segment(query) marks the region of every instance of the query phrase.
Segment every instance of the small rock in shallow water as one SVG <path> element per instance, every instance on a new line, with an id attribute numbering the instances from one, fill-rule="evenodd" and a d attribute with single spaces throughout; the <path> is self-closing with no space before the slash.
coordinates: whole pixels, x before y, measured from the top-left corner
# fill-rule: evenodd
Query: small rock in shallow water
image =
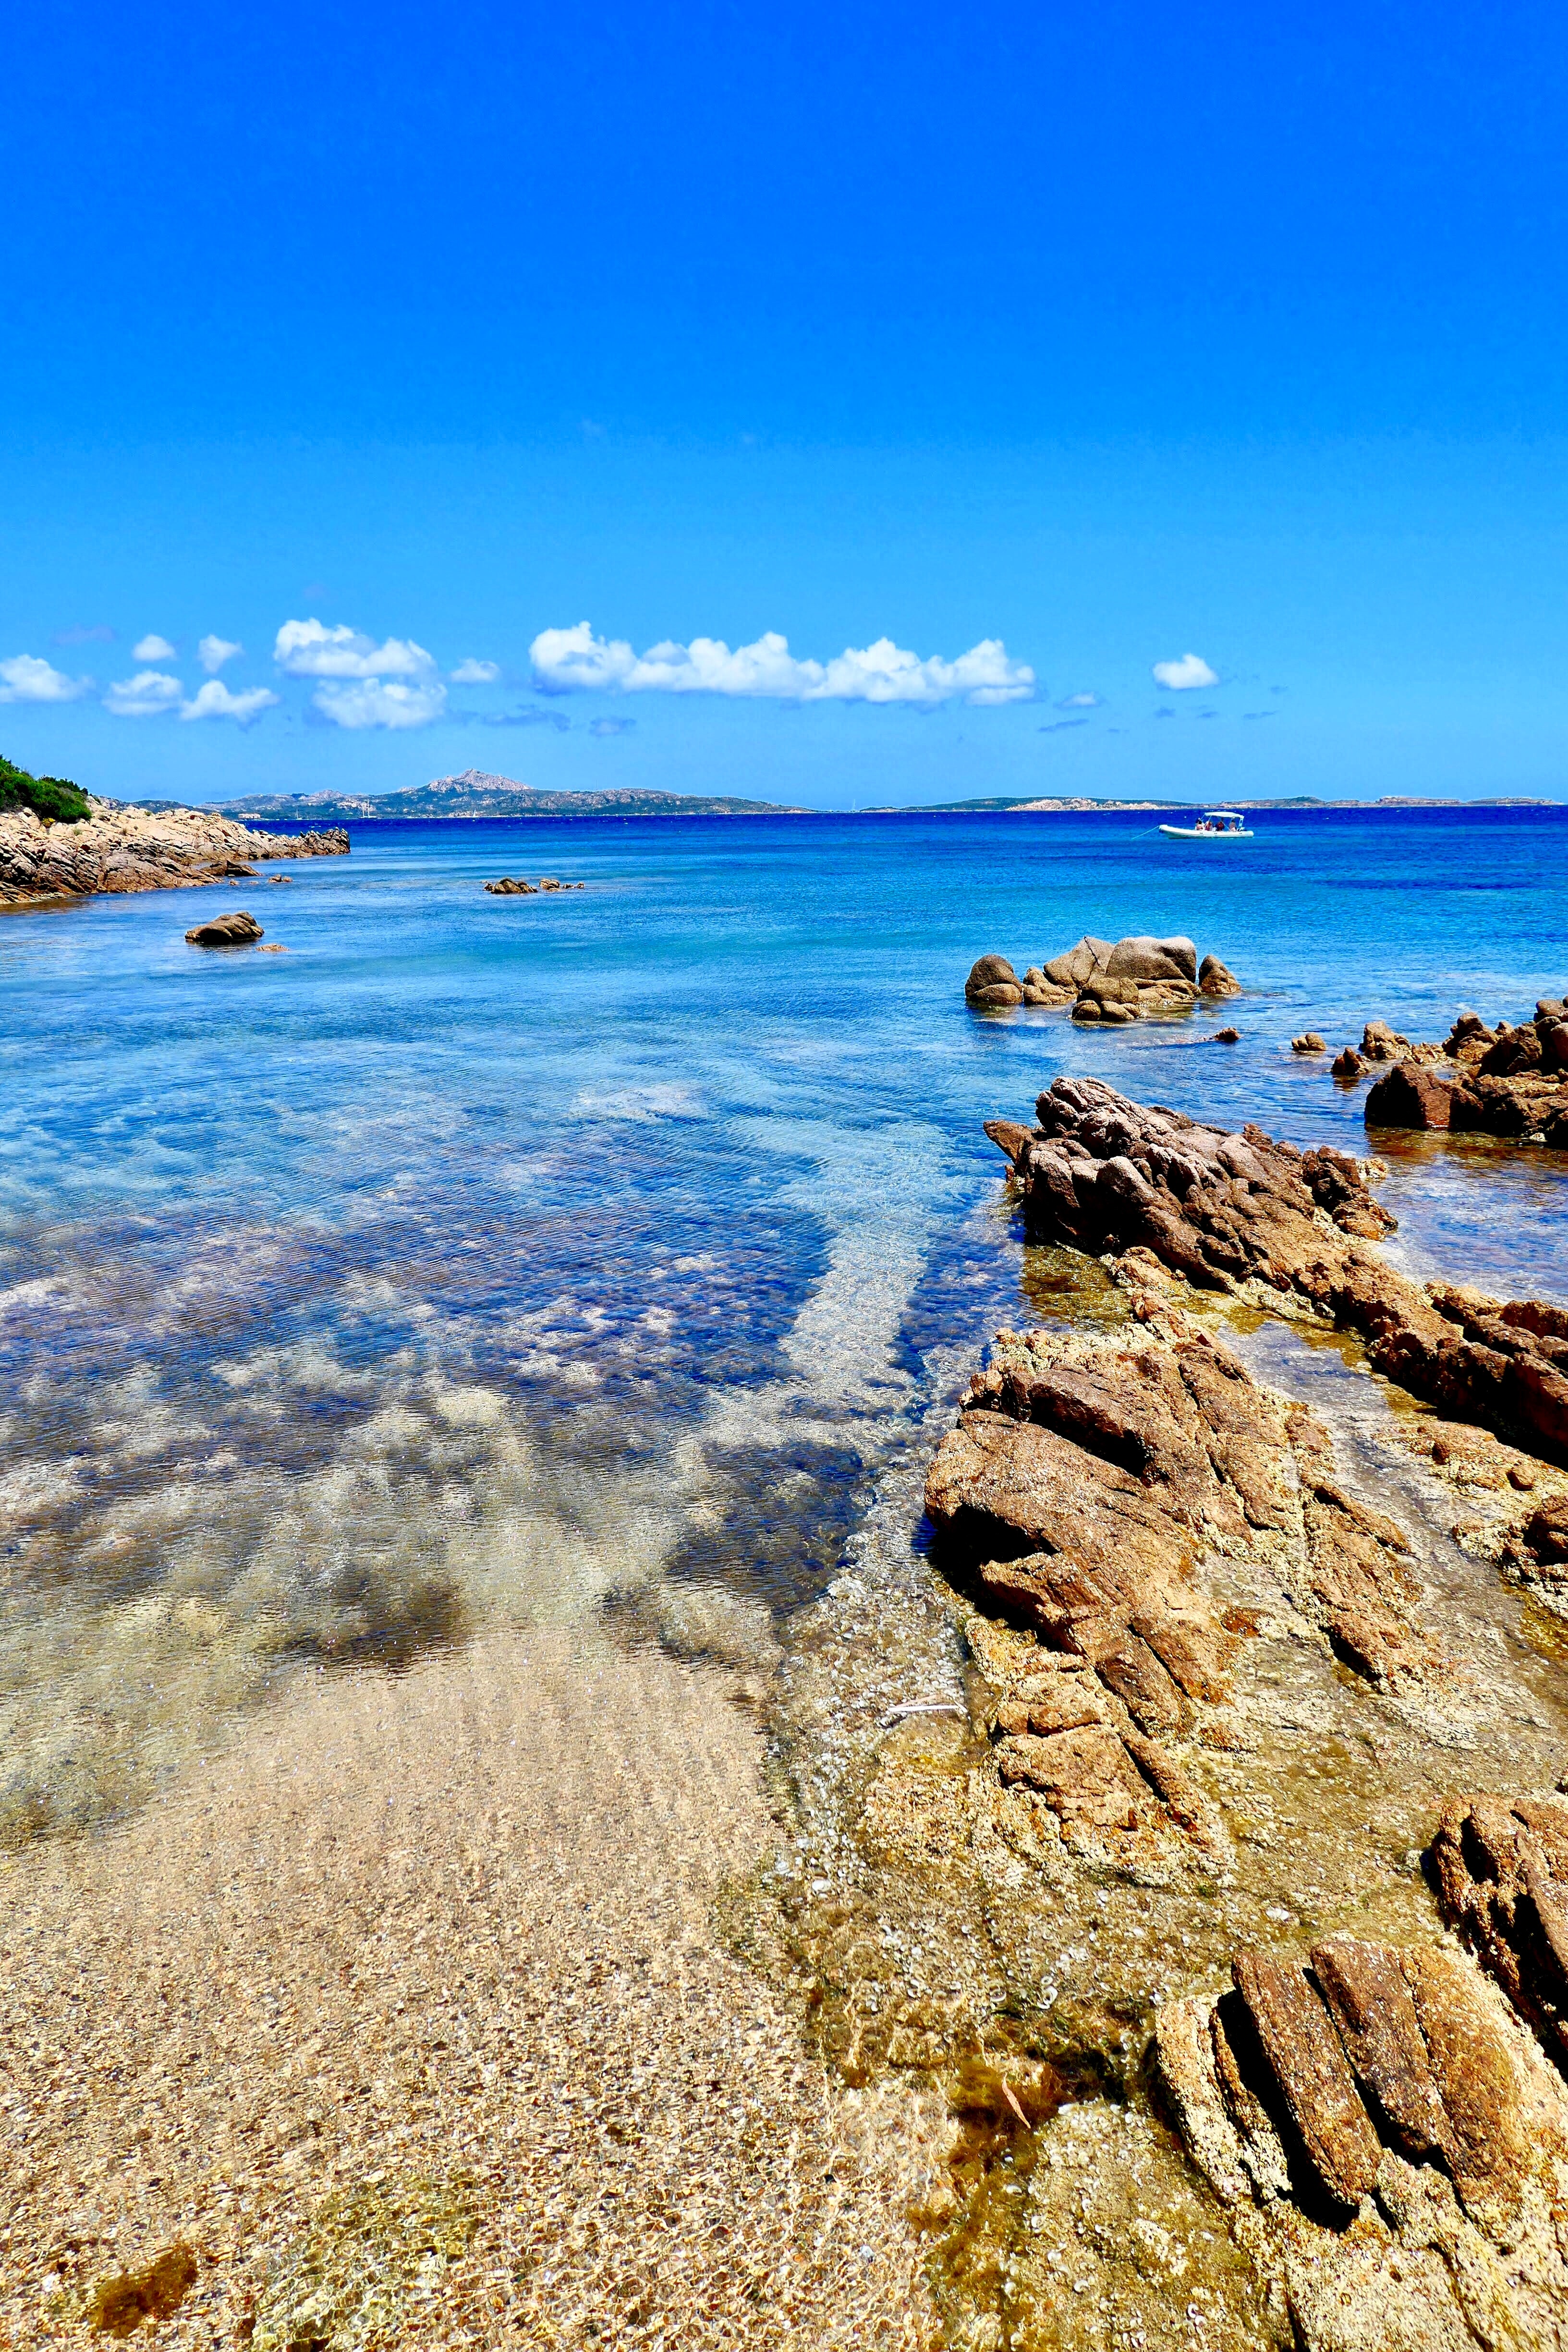
<path id="1" fill-rule="evenodd" d="M 194 928 L 185 934 L 187 943 L 211 948 L 253 945 L 263 938 L 263 929 L 249 912 L 237 910 Z"/>
<path id="2" fill-rule="evenodd" d="M 1300 1055 L 1317 1055 L 1327 1051 L 1326 1041 L 1318 1033 L 1308 1031 L 1291 1040 L 1291 1052 Z"/>

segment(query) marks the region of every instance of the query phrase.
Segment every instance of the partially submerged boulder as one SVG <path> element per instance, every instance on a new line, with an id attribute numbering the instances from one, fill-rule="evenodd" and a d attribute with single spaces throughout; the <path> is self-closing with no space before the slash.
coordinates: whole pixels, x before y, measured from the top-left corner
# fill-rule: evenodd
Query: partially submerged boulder
<path id="1" fill-rule="evenodd" d="M 985 1010 L 1005 1009 L 1023 1003 L 1024 992 L 1014 968 L 1006 958 L 991 952 L 979 958 L 972 968 L 965 984 L 965 999 L 972 1006 Z"/>
<path id="2" fill-rule="evenodd" d="M 262 940 L 264 934 L 262 927 L 249 912 L 237 910 L 195 927 L 185 933 L 186 942 L 206 948 L 224 948 L 251 945 Z"/>
<path id="3" fill-rule="evenodd" d="M 1239 985 L 1215 957 L 1205 957 L 1200 969 L 1194 942 L 1183 936 L 1131 935 L 1113 943 L 1087 934 L 1073 948 L 1026 969 L 1021 980 L 1007 958 L 994 954 L 981 957 L 972 969 L 964 990 L 967 1002 L 983 1010 L 1005 1010 L 1016 1004 L 1043 1007 L 1073 1006 L 1075 1019 L 1120 1026 L 1150 1012 L 1185 1012 L 1201 995 L 1239 994 Z"/>
<path id="4" fill-rule="evenodd" d="M 1321 1034 L 1308 1030 L 1291 1040 L 1291 1049 L 1293 1053 L 1303 1055 L 1321 1055 L 1328 1050 L 1326 1042 Z"/>

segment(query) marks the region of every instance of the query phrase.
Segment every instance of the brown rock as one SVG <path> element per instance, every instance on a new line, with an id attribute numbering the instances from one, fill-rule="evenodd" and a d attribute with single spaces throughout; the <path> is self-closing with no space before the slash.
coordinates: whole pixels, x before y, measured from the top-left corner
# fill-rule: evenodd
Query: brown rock
<path id="1" fill-rule="evenodd" d="M 1361 1055 L 1354 1048 L 1346 1047 L 1335 1057 L 1331 1072 L 1337 1079 L 1352 1080 L 1364 1075 L 1365 1065 Z"/>
<path id="2" fill-rule="evenodd" d="M 965 984 L 965 995 L 973 1000 L 973 992 L 999 984 L 1019 986 L 1016 973 L 1007 958 L 993 953 L 981 956 L 972 967 Z"/>
<path id="3" fill-rule="evenodd" d="M 1479 1300 L 1439 1313 L 1417 1287 L 1356 1244 L 1390 1230 L 1394 1223 L 1368 1187 L 1364 1164 L 1327 1148 L 1303 1154 L 1249 1126 L 1239 1137 L 1162 1108 L 1139 1105 L 1095 1079 L 1061 1077 L 1038 1099 L 1032 1139 L 1012 1153 L 1026 1225 L 1040 1239 L 1070 1243 L 1094 1255 L 1142 1247 L 1195 1284 L 1224 1290 L 1250 1278 L 1274 1290 L 1294 1293 L 1365 1339 L 1374 1365 L 1451 1417 L 1484 1422 L 1523 1450 L 1568 1459 L 1568 1344 L 1532 1324 L 1531 1303 Z"/>
<path id="4" fill-rule="evenodd" d="M 1462 1966 L 1453 1956 L 1437 1950 L 1415 1948 L 1401 1955 L 1434 2078 L 1452 2129 L 1454 2147 L 1450 2160 L 1457 2185 L 1467 2204 L 1493 2200 L 1506 2210 L 1515 2206 L 1531 2161 L 1517 2067 L 1508 2042 Z"/>
<path id="5" fill-rule="evenodd" d="M 1371 1087 L 1365 1100 L 1364 1114 L 1367 1126 L 1445 1131 L 1448 1128 L 1455 1081 L 1452 1074 L 1402 1060 Z"/>
<path id="6" fill-rule="evenodd" d="M 1400 1955 L 1383 1945 L 1340 1934 L 1312 1947 L 1312 1969 L 1356 2078 L 1387 2122 L 1402 2152 L 1415 2164 L 1435 2158 L 1452 2167 L 1458 2158 L 1459 2146 L 1432 2074 L 1426 2046 Z"/>
<path id="7" fill-rule="evenodd" d="M 1233 1027 L 1226 1027 L 1215 1033 L 1214 1042 L 1227 1044 L 1235 1044 L 1240 1042 L 1240 1033 Z"/>
<path id="8" fill-rule="evenodd" d="M 1326 1041 L 1317 1033 L 1308 1031 L 1291 1040 L 1291 1052 L 1300 1055 L 1317 1055 L 1328 1051 Z"/>
<path id="9" fill-rule="evenodd" d="M 1237 1955 L 1232 1973 L 1251 2017 L 1264 2052 L 1313 2168 L 1331 2198 L 1352 2209 L 1373 2187 L 1382 2156 L 1377 2135 L 1365 2111 L 1340 2040 L 1325 2005 L 1299 1964 L 1250 1948 Z"/>
<path id="10" fill-rule="evenodd" d="M 1103 967 L 1106 976 L 1141 982 L 1170 980 L 1197 982 L 1197 960 L 1194 943 L 1184 937 L 1162 940 L 1146 935 L 1125 937 L 1115 944 Z"/>
<path id="11" fill-rule="evenodd" d="M 195 927 L 185 933 L 186 942 L 208 948 L 236 947 L 254 944 L 264 937 L 262 927 L 250 913 L 237 910 Z"/>
<path id="12" fill-rule="evenodd" d="M 1375 1019 L 1366 1024 L 1360 1050 L 1363 1057 L 1370 1061 L 1391 1062 L 1405 1058 L 1411 1049 L 1411 1041 L 1401 1034 L 1395 1032 L 1383 1019 Z"/>
<path id="13" fill-rule="evenodd" d="M 1111 943 L 1086 934 L 1072 949 L 1048 960 L 1043 967 L 1045 979 L 1058 986 L 1069 989 L 1076 993 L 1096 971 L 1103 969 L 1111 952 Z"/>
<path id="14" fill-rule="evenodd" d="M 1200 992 L 1207 998 L 1233 996 L 1242 992 L 1241 985 L 1235 976 L 1217 957 L 1210 954 L 1204 958 L 1197 975 Z"/>

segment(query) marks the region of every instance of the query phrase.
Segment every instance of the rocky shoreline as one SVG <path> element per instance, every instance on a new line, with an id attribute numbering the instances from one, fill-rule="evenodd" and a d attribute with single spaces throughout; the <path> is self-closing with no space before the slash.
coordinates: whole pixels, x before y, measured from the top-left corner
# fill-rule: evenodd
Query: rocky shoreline
<path id="1" fill-rule="evenodd" d="M 82 822 L 46 824 L 26 808 L 0 814 L 0 907 L 27 907 L 101 895 L 117 895 L 172 887 L 194 887 L 218 880 L 253 877 L 256 861 L 349 854 L 349 834 L 339 827 L 291 836 L 262 833 L 211 811 L 195 809 L 150 813 L 89 797 L 90 816 Z"/>
<path id="2" fill-rule="evenodd" d="M 1199 2287 L 1204 2340 L 1342 2352 L 1557 2346 L 1568 2339 L 1568 1812 L 1558 1786 L 1568 1728 L 1557 1641 L 1531 1633 L 1531 1608 L 1563 1609 L 1568 1545 L 1568 1312 L 1406 1281 L 1374 1252 L 1394 1222 L 1373 1196 L 1377 1165 L 1205 1126 L 1065 1077 L 1038 1098 L 1037 1124 L 988 1123 L 1011 1164 L 1028 1235 L 1100 1256 L 1124 1306 L 1114 1329 L 1003 1331 L 930 1463 L 925 1505 L 976 1677 L 967 1707 L 985 1759 L 973 1777 L 973 1811 L 1014 1868 L 992 1874 L 992 1932 L 1015 1958 L 1014 2012 L 1049 1969 L 1034 2048 L 1058 2066 L 1119 2020 L 1123 2131 L 1093 2135 L 1095 2178 L 1037 2285 L 1058 2288 L 1098 2250 L 1097 2279 L 1148 2278 L 1100 2304 L 1128 2334 L 1068 2331 L 1063 2342 L 1184 2342 L 1173 2279 Z M 1354 1333 L 1384 1374 L 1446 1417 L 1399 1411 L 1393 1443 L 1412 1465 L 1369 1501 L 1318 1414 L 1255 1379 L 1236 1339 L 1258 1312 Z M 1139 2117 L 1173 2130 L 1196 2192 L 1159 2175 Z M 1068 2109 L 1019 2115 L 1030 2162 L 1047 2161 Z M 1440 1501 L 1455 1486 L 1488 1505 L 1483 1542 Z"/>

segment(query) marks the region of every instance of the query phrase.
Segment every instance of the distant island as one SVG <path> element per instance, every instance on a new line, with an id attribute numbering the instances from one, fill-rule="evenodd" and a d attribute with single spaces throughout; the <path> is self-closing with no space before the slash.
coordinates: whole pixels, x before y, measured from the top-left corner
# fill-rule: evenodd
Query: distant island
<path id="1" fill-rule="evenodd" d="M 437 779 L 422 786 L 378 794 L 310 793 L 256 795 L 216 804 L 223 814 L 244 819 L 293 820 L 331 824 L 353 819 L 458 819 L 604 815 L 628 816 L 802 814 L 810 811 L 739 797 L 689 795 L 628 789 L 589 792 L 550 792 L 472 768 L 459 774 Z M 156 809 L 174 804 L 143 802 L 141 806 Z"/>
<path id="2" fill-rule="evenodd" d="M 290 822 L 319 827 L 368 820 L 771 815 L 1164 812 L 1194 807 L 1192 801 L 1149 797 L 1131 799 L 1078 796 L 995 796 L 929 803 L 882 804 L 854 811 L 825 811 L 732 796 L 682 794 L 631 789 L 579 792 L 542 790 L 503 776 L 472 769 L 415 787 L 378 793 L 313 793 L 258 794 L 211 804 L 208 811 L 250 824 Z M 1224 804 L 1245 812 L 1364 808 L 1535 807 L 1556 805 L 1549 800 L 1501 797 L 1464 802 L 1386 795 L 1374 801 L 1333 800 L 1297 795 L 1267 800 L 1231 798 Z M 127 805 L 153 814 L 186 814 L 187 803 L 146 798 Z"/>
<path id="3" fill-rule="evenodd" d="M 1093 798 L 1082 796 L 1015 797 L 973 798 L 912 807 L 905 803 L 867 808 L 863 814 L 972 813 L 1081 813 L 1098 811 L 1166 811 L 1200 806 L 1190 800 Z M 1383 796 L 1372 801 L 1358 799 L 1328 800 L 1306 794 L 1260 800 L 1233 797 L 1224 802 L 1226 807 L 1244 812 L 1369 808 L 1528 807 L 1558 805 L 1549 799 L 1517 796 L 1457 801 L 1437 797 Z"/>

